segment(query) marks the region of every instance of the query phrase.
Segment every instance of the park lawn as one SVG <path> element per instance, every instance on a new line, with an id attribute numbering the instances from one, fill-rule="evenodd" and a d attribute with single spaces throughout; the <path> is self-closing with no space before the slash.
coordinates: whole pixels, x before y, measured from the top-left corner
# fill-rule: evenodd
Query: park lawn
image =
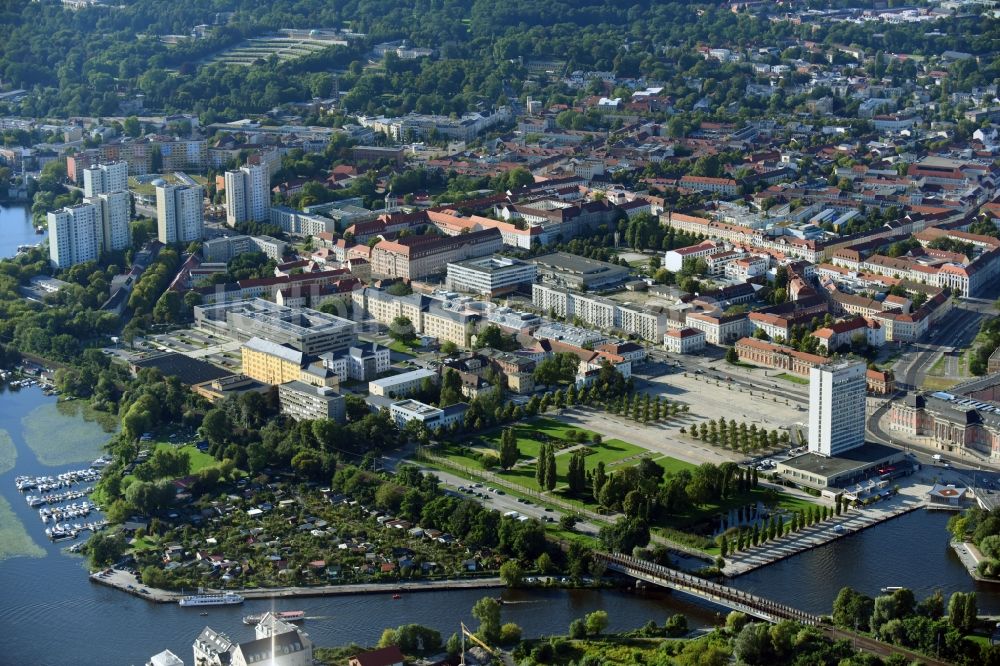
<path id="1" fill-rule="evenodd" d="M 188 453 L 191 464 L 189 473 L 194 474 L 206 468 L 218 465 L 220 462 L 208 453 L 200 451 L 193 445 L 187 444 L 178 448 Z M 154 449 L 172 449 L 177 448 L 174 444 L 167 442 L 160 442 L 155 444 Z M 135 479 L 134 474 L 129 474 L 123 477 L 123 482 L 128 481 L 130 482 Z"/>
<path id="2" fill-rule="evenodd" d="M 784 493 L 778 492 L 776 501 L 772 501 L 768 489 L 758 488 L 752 489 L 747 493 L 718 502 L 712 502 L 694 507 L 686 513 L 674 515 L 659 523 L 664 526 L 682 529 L 712 519 L 719 514 L 734 509 L 759 501 L 769 506 L 790 511 L 798 511 L 821 505 Z"/>
<path id="3" fill-rule="evenodd" d="M 697 467 L 695 464 L 664 455 L 653 456 L 652 461 L 656 463 L 665 469 L 665 473 L 674 473 L 685 470 L 692 470 Z"/>
<path id="4" fill-rule="evenodd" d="M 554 441 L 558 443 L 564 443 L 568 446 L 574 443 L 566 442 L 567 434 L 572 431 L 583 431 L 589 438 L 593 436 L 594 432 L 581 428 L 571 427 L 552 419 L 540 417 L 513 425 L 521 459 L 532 459 L 538 456 L 543 441 Z M 489 448 L 498 452 L 502 430 L 498 429 L 489 434 L 481 436 L 471 445 L 482 444 L 482 448 Z M 545 436 L 540 438 L 539 433 Z"/>
<path id="5" fill-rule="evenodd" d="M 789 374 L 790 373 L 781 373 L 775 376 L 777 377 L 790 382 L 802 385 L 807 385 L 810 383 L 808 379 Z"/>

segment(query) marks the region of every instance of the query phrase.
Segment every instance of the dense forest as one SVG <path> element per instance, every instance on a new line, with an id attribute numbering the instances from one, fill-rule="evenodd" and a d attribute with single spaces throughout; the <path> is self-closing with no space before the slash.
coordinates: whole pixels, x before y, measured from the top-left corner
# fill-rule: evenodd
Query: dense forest
<path id="1" fill-rule="evenodd" d="M 610 0 L 495 2 L 491 0 L 356 0 L 347 2 L 238 0 L 127 0 L 117 6 L 67 10 L 56 0 L 27 3 L 0 1 L 0 19 L 6 34 L 0 45 L 0 76 L 4 85 L 32 90 L 33 94 L 6 112 L 34 116 L 109 115 L 119 113 L 119 102 L 141 92 L 149 109 L 200 113 L 203 121 L 227 120 L 328 94 L 337 71 L 348 111 L 370 113 L 436 112 L 453 114 L 491 106 L 522 94 L 530 61 L 559 61 L 566 70 L 609 70 L 622 77 L 645 77 L 668 83 L 669 94 L 697 99 L 684 78 L 702 78 L 701 92 L 711 92 L 719 103 L 741 102 L 749 71 L 744 65 L 703 60 L 693 49 L 696 44 L 789 47 L 796 36 L 828 44 L 855 44 L 867 50 L 934 55 L 949 49 L 995 54 L 1000 50 L 994 25 L 975 16 L 932 23 L 892 25 L 842 23 L 801 25 L 731 12 L 728 6 L 640 1 L 621 5 Z M 349 28 L 367 37 L 283 63 L 274 57 L 248 68 L 205 63 L 213 56 L 249 37 L 292 28 Z M 391 56 L 381 67 L 366 67 L 372 44 L 405 37 L 414 45 L 437 49 L 435 58 L 403 62 Z M 987 83 L 997 78 L 997 60 L 957 72 L 959 84 Z M 176 46 L 161 43 L 159 35 L 187 35 L 200 24 L 214 26 L 205 39 L 182 39 Z M 558 101 L 559 89 L 540 91 L 547 102 Z M 942 34 L 929 39 L 924 35 L 932 27 Z"/>

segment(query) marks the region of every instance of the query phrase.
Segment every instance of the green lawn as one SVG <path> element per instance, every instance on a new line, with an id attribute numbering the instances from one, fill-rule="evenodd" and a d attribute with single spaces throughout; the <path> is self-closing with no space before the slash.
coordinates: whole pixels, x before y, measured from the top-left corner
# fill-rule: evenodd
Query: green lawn
<path id="1" fill-rule="evenodd" d="M 406 354 L 411 356 L 415 354 L 414 348 L 401 341 L 394 340 L 389 344 L 387 345 L 390 349 L 399 353 Z"/>
<path id="2" fill-rule="evenodd" d="M 193 445 L 188 444 L 181 447 L 179 450 L 187 452 L 191 463 L 190 470 L 190 474 L 194 474 L 206 468 L 218 465 L 219 461 L 209 454 L 199 450 Z M 154 444 L 153 450 L 162 449 L 173 449 L 177 448 L 174 444 L 167 442 L 159 442 Z M 131 481 L 135 479 L 134 474 L 130 474 L 123 477 L 123 481 Z"/>
<path id="3" fill-rule="evenodd" d="M 559 448 L 572 445 L 576 442 L 566 442 L 567 434 L 571 431 L 583 431 L 589 439 L 594 433 L 586 429 L 570 427 L 563 423 L 549 418 L 540 417 L 532 420 L 520 423 L 514 426 L 515 435 L 522 458 L 536 458 L 543 442 L 548 441 L 556 444 Z M 498 450 L 501 432 L 497 430 L 491 433 L 478 437 L 469 443 L 474 448 Z"/>
<path id="4" fill-rule="evenodd" d="M 808 379 L 787 373 L 782 373 L 774 376 L 778 378 L 794 383 L 802 385 L 807 385 L 810 383 Z"/>

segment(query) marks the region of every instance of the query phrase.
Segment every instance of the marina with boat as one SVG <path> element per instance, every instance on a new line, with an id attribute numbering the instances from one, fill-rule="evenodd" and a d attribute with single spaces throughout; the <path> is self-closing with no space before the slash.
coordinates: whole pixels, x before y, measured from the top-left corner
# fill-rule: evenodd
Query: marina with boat
<path id="1" fill-rule="evenodd" d="M 30 491 L 38 494 L 25 494 L 24 499 L 29 506 L 38 509 L 38 514 L 42 523 L 50 526 L 45 528 L 45 536 L 53 542 L 76 539 L 86 532 L 98 532 L 108 525 L 108 520 L 102 519 L 80 522 L 67 522 L 87 517 L 100 510 L 98 506 L 86 499 L 93 491 L 93 485 L 73 488 L 77 484 L 97 482 L 101 477 L 101 471 L 97 468 L 104 465 L 103 458 L 98 458 L 90 467 L 66 471 L 55 475 L 36 476 L 22 475 L 15 478 L 15 488 L 24 494 Z"/>

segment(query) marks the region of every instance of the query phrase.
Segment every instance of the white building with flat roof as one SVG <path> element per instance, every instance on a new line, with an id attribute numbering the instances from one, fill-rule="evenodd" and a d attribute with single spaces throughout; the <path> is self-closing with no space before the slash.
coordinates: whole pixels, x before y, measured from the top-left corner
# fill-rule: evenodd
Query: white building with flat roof
<path id="1" fill-rule="evenodd" d="M 457 403 L 444 408 L 439 408 L 431 406 L 416 400 L 409 399 L 391 403 L 390 408 L 390 414 L 397 427 L 402 429 L 412 420 L 418 421 L 430 429 L 445 428 L 455 423 L 461 423 L 468 408 L 467 403 Z"/>
<path id="2" fill-rule="evenodd" d="M 865 441 L 866 397 L 866 365 L 862 362 L 843 361 L 814 367 L 810 370 L 809 451 L 829 458 L 863 445 Z"/>
<path id="3" fill-rule="evenodd" d="M 266 167 L 261 165 L 246 165 L 235 171 L 227 171 L 224 177 L 226 196 L 226 217 L 228 226 L 234 226 L 245 221 L 265 222 L 270 220 L 270 178 Z"/>
<path id="4" fill-rule="evenodd" d="M 83 203 L 56 211 L 49 212 L 47 216 L 49 235 L 50 263 L 56 268 L 66 268 L 84 262 L 99 259 L 102 243 L 101 213 L 100 208 L 92 203 Z"/>
<path id="5" fill-rule="evenodd" d="M 412 371 L 388 377 L 373 380 L 369 382 L 369 393 L 373 395 L 391 397 L 405 397 L 419 390 L 424 380 L 429 378 L 433 381 L 437 381 L 437 374 L 431 370 L 423 369 L 417 369 Z"/>
<path id="6" fill-rule="evenodd" d="M 83 170 L 84 186 L 84 197 L 92 197 L 102 194 L 114 192 L 128 192 L 128 163 L 124 161 L 101 164 Z"/>
<path id="7" fill-rule="evenodd" d="M 156 185 L 157 222 L 158 240 L 163 244 L 186 243 L 201 240 L 204 234 L 204 189 L 200 186 L 173 185 L 162 183 Z"/>
<path id="8" fill-rule="evenodd" d="M 451 290 L 473 293 L 493 297 L 516 291 L 522 285 L 531 285 L 537 277 L 537 268 L 535 264 L 512 258 L 495 255 L 447 264 L 446 287 Z"/>

